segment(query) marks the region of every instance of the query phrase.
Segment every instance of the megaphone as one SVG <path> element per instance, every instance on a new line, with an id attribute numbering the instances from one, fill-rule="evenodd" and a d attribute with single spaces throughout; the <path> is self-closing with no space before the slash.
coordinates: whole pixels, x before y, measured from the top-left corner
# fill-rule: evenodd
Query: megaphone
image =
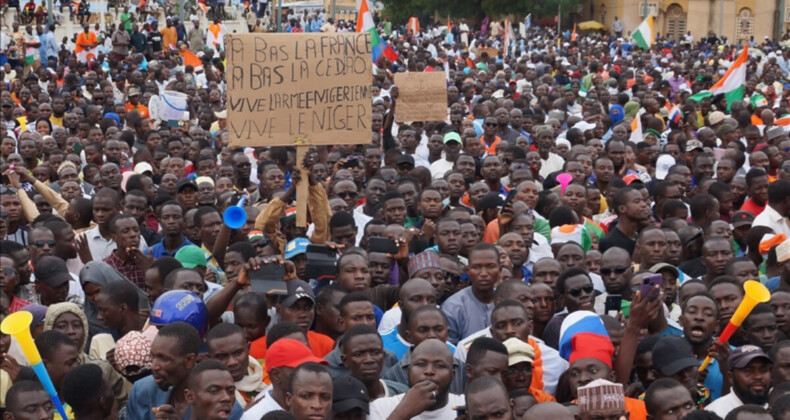
<path id="1" fill-rule="evenodd" d="M 246 196 L 242 196 L 238 203 L 236 205 L 228 207 L 225 211 L 223 215 L 223 221 L 229 228 L 234 229 L 238 229 L 244 226 L 247 217 L 246 212 L 243 207 L 246 200 Z"/>
<path id="2" fill-rule="evenodd" d="M 53 403 L 62 419 L 68 419 L 66 412 L 58 396 L 54 386 L 41 358 L 30 331 L 30 326 L 33 320 L 32 313 L 22 310 L 20 310 L 6 317 L 0 325 L 0 331 L 5 334 L 15 337 L 19 344 L 24 354 Z"/>
<path id="3" fill-rule="evenodd" d="M 564 194 L 566 188 L 571 182 L 573 178 L 571 174 L 567 173 L 561 173 L 556 176 L 556 181 L 560 184 L 561 188 L 561 195 L 565 195 Z"/>
<path id="4" fill-rule="evenodd" d="M 742 301 L 730 319 L 722 334 L 718 337 L 718 341 L 725 343 L 729 340 L 732 335 L 740 326 L 744 320 L 758 303 L 765 303 L 769 301 L 771 297 L 770 291 L 759 281 L 749 280 L 744 283 L 744 296 Z M 704 371 L 712 360 L 711 356 L 707 356 L 700 366 L 699 371 Z"/>

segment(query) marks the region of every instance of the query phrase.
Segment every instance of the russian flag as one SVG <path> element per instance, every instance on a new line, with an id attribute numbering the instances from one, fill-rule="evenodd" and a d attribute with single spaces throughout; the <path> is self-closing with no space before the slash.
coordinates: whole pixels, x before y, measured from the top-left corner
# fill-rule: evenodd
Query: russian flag
<path id="1" fill-rule="evenodd" d="M 581 350 L 578 345 L 580 343 L 574 343 L 573 338 L 577 336 L 590 337 L 594 342 L 599 337 L 606 339 L 600 341 L 609 341 L 611 345 L 607 330 L 599 316 L 593 312 L 580 310 L 569 314 L 563 321 L 561 327 L 559 343 L 559 352 L 561 357 L 567 360 L 571 359 L 574 352 Z"/>
<path id="2" fill-rule="evenodd" d="M 371 40 L 372 60 L 375 64 L 382 56 L 391 61 L 395 61 L 398 57 L 398 53 L 380 37 L 374 23 L 372 15 L 370 11 L 366 0 L 361 0 L 357 21 L 356 33 L 367 32 L 371 33 Z"/>
<path id="3" fill-rule="evenodd" d="M 669 115 L 669 122 L 674 125 L 676 126 L 679 124 L 682 119 L 682 112 L 680 108 L 680 106 L 675 106 L 672 110 Z"/>

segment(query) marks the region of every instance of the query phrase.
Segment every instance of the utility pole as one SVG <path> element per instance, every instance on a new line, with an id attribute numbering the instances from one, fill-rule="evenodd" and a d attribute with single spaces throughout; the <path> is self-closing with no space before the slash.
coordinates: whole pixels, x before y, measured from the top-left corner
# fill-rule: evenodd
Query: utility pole
<path id="1" fill-rule="evenodd" d="M 644 0 L 643 5 L 643 18 L 646 19 L 648 15 L 648 1 L 646 0 Z"/>
<path id="2" fill-rule="evenodd" d="M 278 0 L 276 22 L 277 22 L 276 26 L 276 30 L 277 32 L 281 32 L 282 10 L 282 0 Z"/>
<path id="3" fill-rule="evenodd" d="M 332 17 L 335 22 L 336 20 L 336 0 L 332 0 Z"/>

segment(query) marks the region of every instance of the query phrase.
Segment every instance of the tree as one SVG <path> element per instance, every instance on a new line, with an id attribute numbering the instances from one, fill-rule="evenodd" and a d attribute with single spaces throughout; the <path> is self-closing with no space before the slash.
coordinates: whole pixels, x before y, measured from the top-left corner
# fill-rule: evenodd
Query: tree
<path id="1" fill-rule="evenodd" d="M 431 17 L 436 13 L 440 16 L 463 17 L 470 18 L 480 23 L 486 15 L 492 19 L 500 19 L 508 15 L 514 15 L 517 19 L 521 19 L 530 13 L 535 17 L 548 16 L 553 16 L 557 14 L 558 6 L 562 6 L 563 17 L 566 17 L 572 6 L 579 4 L 583 0 L 458 0 L 454 1 L 438 0 L 379 0 L 384 6 L 384 14 L 390 16 L 394 22 L 405 22 L 410 16 Z"/>

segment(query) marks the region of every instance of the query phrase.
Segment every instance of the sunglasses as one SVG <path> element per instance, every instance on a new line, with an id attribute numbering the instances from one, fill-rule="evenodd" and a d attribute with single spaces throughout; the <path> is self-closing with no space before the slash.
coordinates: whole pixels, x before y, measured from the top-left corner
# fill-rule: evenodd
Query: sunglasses
<path id="1" fill-rule="evenodd" d="M 38 248 L 42 248 L 46 245 L 52 248 L 56 245 L 56 241 L 54 240 L 39 240 L 35 241 L 31 241 L 31 244 Z"/>
<path id="2" fill-rule="evenodd" d="M 621 275 L 627 271 L 629 267 L 623 266 L 617 266 L 613 268 L 601 268 L 599 273 L 603 276 L 610 276 L 613 272 L 617 275 Z"/>
<path id="3" fill-rule="evenodd" d="M 263 248 L 270 245 L 273 247 L 275 247 L 274 246 L 273 242 L 269 239 L 263 239 L 259 241 L 254 245 L 258 248 Z"/>
<path id="4" fill-rule="evenodd" d="M 580 297 L 583 293 L 587 295 L 591 294 L 594 292 L 594 288 L 592 284 L 589 284 L 579 288 L 578 287 L 569 289 L 568 294 L 572 297 L 576 298 Z"/>
<path id="5" fill-rule="evenodd" d="M 356 192 L 341 192 L 337 194 L 338 197 L 343 198 L 354 198 L 358 196 L 358 193 Z"/>
<path id="6" fill-rule="evenodd" d="M 17 274 L 15 273 L 17 273 L 15 269 L 10 267 L 3 267 L 2 270 L 3 275 L 6 276 L 12 276 Z"/>
<path id="7" fill-rule="evenodd" d="M 0 187 L 0 194 L 16 194 L 18 190 L 16 188 L 12 187 Z"/>
<path id="8" fill-rule="evenodd" d="M 399 181 L 399 178 L 401 178 L 397 175 L 386 175 L 381 178 L 386 182 L 395 181 Z"/>
<path id="9" fill-rule="evenodd" d="M 247 162 L 248 163 L 241 163 L 236 165 L 237 168 L 251 167 L 251 163 Z"/>
<path id="10" fill-rule="evenodd" d="M 445 280 L 450 282 L 452 284 L 457 285 L 455 284 L 460 284 L 462 280 L 462 278 L 461 274 L 452 273 L 446 272 L 445 275 Z"/>
<path id="11" fill-rule="evenodd" d="M 498 125 L 495 123 L 485 123 L 484 125 L 487 127 L 495 127 Z"/>

